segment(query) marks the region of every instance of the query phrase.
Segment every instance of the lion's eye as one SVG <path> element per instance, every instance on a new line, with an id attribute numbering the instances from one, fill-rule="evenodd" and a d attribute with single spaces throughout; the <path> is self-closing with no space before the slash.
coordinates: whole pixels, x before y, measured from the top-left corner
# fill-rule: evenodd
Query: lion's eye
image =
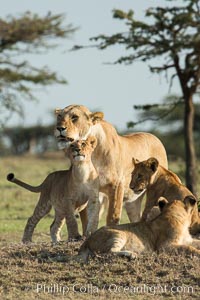
<path id="1" fill-rule="evenodd" d="M 71 119 L 73 123 L 77 121 L 78 120 L 78 116 L 76 115 L 72 115 Z"/>
<path id="2" fill-rule="evenodd" d="M 82 147 L 86 147 L 86 143 L 84 141 L 82 144 Z"/>
<path id="3" fill-rule="evenodd" d="M 138 180 L 142 179 L 142 175 L 140 174 L 138 174 L 137 177 Z"/>

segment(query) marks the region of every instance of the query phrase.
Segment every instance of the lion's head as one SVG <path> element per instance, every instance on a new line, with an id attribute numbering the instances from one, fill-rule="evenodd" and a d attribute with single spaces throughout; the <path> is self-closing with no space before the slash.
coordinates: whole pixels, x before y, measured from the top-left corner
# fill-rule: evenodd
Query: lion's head
<path id="1" fill-rule="evenodd" d="M 71 142 L 79 140 L 83 140 L 87 138 L 91 132 L 91 128 L 98 122 L 102 120 L 104 116 L 102 112 L 98 112 L 92 113 L 84 106 L 80 105 L 71 105 L 61 109 L 56 109 L 55 114 L 56 112 L 57 118 L 57 123 L 55 131 L 55 135 L 58 140 L 58 144 L 60 149 L 68 148 Z"/>
<path id="2" fill-rule="evenodd" d="M 174 200 L 173 202 L 169 203 L 168 200 L 163 197 L 160 197 L 158 200 L 158 205 L 161 212 L 165 214 L 167 212 L 169 215 L 170 216 L 176 215 L 176 218 L 183 218 L 186 222 L 188 219 L 190 225 L 193 212 L 197 201 L 195 197 L 191 195 L 187 196 L 186 196 L 183 201 L 179 200 Z"/>
<path id="3" fill-rule="evenodd" d="M 145 191 L 148 185 L 152 182 L 153 176 L 156 172 L 159 164 L 157 159 L 152 157 L 147 160 L 140 162 L 137 160 L 136 160 L 133 158 L 134 169 L 132 173 L 130 185 L 130 187 L 133 191 L 135 194 L 139 194 L 144 191 Z"/>
<path id="4" fill-rule="evenodd" d="M 71 143 L 68 149 L 68 154 L 72 162 L 88 161 L 91 159 L 91 155 L 95 148 L 97 144 L 97 141 L 95 137 L 91 136 L 84 140 L 80 140 Z"/>

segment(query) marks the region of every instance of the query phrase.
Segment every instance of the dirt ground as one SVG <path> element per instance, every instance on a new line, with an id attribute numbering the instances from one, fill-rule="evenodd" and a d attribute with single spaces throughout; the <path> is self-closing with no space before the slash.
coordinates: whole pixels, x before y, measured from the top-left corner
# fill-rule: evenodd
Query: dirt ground
<path id="1" fill-rule="evenodd" d="M 2 241 L 0 253 L 1 260 L 0 283 L 1 283 L 0 294 L 0 299 L 22 299 L 26 300 L 39 299 L 97 299 L 132 299 L 162 299 L 166 298 L 173 299 L 200 299 L 200 258 L 183 253 L 146 253 L 135 259 L 131 260 L 111 255 L 106 255 L 99 257 L 91 258 L 88 264 L 84 264 L 76 261 L 76 256 L 81 242 L 64 242 L 57 246 L 53 246 L 49 243 L 35 243 L 28 245 L 23 245 L 19 243 L 11 243 L 8 245 Z"/>

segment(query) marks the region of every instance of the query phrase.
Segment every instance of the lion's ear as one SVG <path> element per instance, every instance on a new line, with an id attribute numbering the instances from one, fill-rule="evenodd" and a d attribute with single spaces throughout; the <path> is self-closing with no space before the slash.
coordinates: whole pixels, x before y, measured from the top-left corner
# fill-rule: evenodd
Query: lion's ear
<path id="1" fill-rule="evenodd" d="M 58 108 L 56 108 L 54 112 L 55 112 L 55 115 L 59 115 L 57 114 L 61 113 L 62 109 Z"/>
<path id="2" fill-rule="evenodd" d="M 133 156 L 132 161 L 132 162 L 135 167 L 137 163 L 138 165 L 139 161 L 139 160 L 134 158 Z"/>
<path id="3" fill-rule="evenodd" d="M 162 211 L 164 207 L 165 207 L 168 202 L 168 200 L 166 198 L 162 197 L 161 196 L 158 200 L 158 204 L 160 211 Z"/>
<path id="4" fill-rule="evenodd" d="M 97 146 L 97 140 L 95 136 L 89 136 L 87 139 L 87 140 L 91 145 L 93 149 Z"/>
<path id="5" fill-rule="evenodd" d="M 92 123 L 95 124 L 98 122 L 99 122 L 104 118 L 104 114 L 101 112 L 94 112 L 96 113 L 91 113 L 90 118 L 91 116 Z"/>
<path id="6" fill-rule="evenodd" d="M 187 206 L 185 207 L 194 206 L 195 205 L 197 201 L 195 197 L 191 195 L 187 196 L 184 198 L 184 204 Z"/>
<path id="7" fill-rule="evenodd" d="M 157 159 L 153 157 L 152 157 L 148 159 L 147 162 L 148 167 L 150 168 L 153 173 L 155 173 L 157 170 L 159 163 Z"/>

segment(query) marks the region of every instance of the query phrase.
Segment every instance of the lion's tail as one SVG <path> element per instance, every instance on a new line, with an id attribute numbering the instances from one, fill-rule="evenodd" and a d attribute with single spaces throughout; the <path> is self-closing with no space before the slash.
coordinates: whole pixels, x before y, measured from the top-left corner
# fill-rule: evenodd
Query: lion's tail
<path id="1" fill-rule="evenodd" d="M 9 173 L 7 176 L 7 180 L 16 184 L 32 192 L 36 193 L 40 193 L 42 190 L 43 182 L 41 185 L 37 186 L 32 186 L 14 177 L 16 176 L 12 173 Z"/>

